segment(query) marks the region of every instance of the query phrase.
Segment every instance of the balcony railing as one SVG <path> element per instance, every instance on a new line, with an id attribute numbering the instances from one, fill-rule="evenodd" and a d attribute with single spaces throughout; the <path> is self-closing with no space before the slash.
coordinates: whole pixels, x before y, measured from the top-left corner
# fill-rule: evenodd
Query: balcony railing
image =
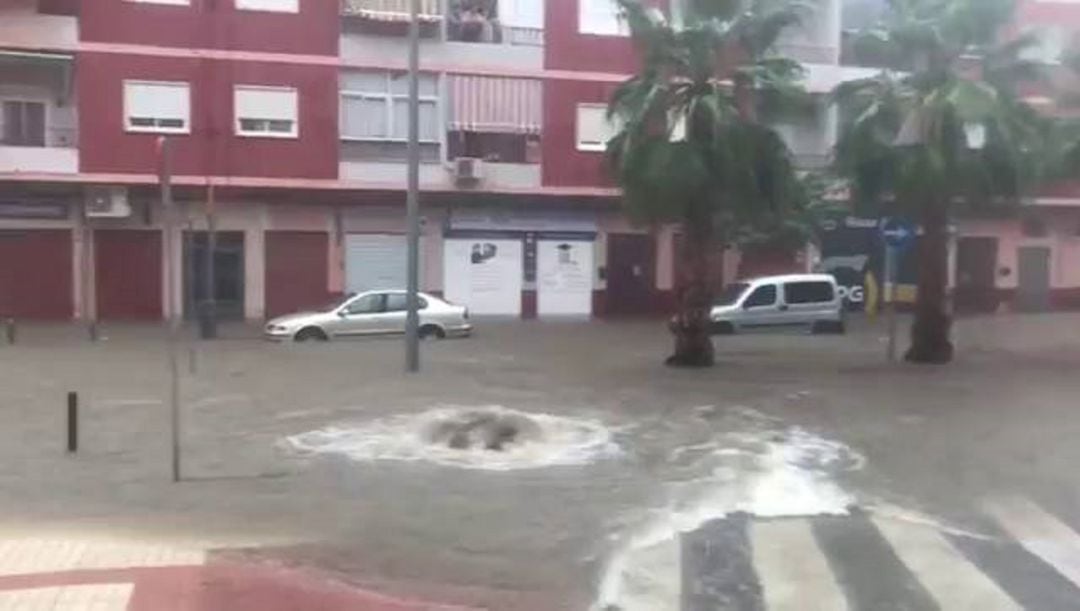
<path id="1" fill-rule="evenodd" d="M 9 147 L 40 148 L 77 148 L 77 129 L 68 127 L 51 127 L 33 132 L 27 132 L 22 130 L 18 132 L 6 128 L 1 118 L 0 121 L 0 146 Z"/>
<path id="2" fill-rule="evenodd" d="M 377 21 L 407 22 L 410 18 L 410 0 L 342 0 L 341 13 L 346 16 L 354 16 Z M 439 0 L 420 0 L 419 20 L 425 22 L 439 22 L 443 17 Z"/>

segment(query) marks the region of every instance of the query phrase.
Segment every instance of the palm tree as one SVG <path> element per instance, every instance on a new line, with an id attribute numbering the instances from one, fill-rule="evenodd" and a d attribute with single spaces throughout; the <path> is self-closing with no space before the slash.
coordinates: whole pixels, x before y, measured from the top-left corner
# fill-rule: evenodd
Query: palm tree
<path id="1" fill-rule="evenodd" d="M 918 293 L 908 362 L 943 363 L 952 360 L 951 319 L 947 306 L 949 220 L 956 207 L 1015 203 L 1035 187 L 1042 172 L 1048 123 L 1021 99 L 1020 85 L 1041 79 L 1039 64 L 1023 59 L 1024 52 L 1037 41 L 1027 35 L 1000 43 L 999 34 L 1013 18 L 1013 0 L 888 0 L 888 13 L 881 24 L 862 33 L 855 44 L 887 64 L 877 76 L 843 83 L 833 95 L 851 119 L 844 123 L 835 156 L 837 170 L 851 181 L 857 201 L 876 204 L 886 213 L 916 219 L 924 231 L 918 245 Z"/>
<path id="2" fill-rule="evenodd" d="M 696 0 L 680 24 L 636 0 L 618 0 L 642 60 L 641 71 L 618 88 L 609 104 L 609 119 L 620 128 L 607 147 L 614 176 L 622 188 L 625 208 L 632 218 L 654 223 L 677 222 L 684 238 L 678 255 L 684 273 L 678 285 L 678 312 L 674 320 L 675 349 L 667 364 L 702 368 L 714 364 L 709 314 L 713 301 L 711 257 L 742 225 L 774 223 L 800 202 L 800 189 L 789 150 L 776 132 L 758 121 L 758 110 L 783 110 L 789 102 L 802 101 L 799 63 L 773 53 L 781 32 L 799 22 L 801 5 L 787 1 L 757 0 L 748 4 L 737 0 Z"/>

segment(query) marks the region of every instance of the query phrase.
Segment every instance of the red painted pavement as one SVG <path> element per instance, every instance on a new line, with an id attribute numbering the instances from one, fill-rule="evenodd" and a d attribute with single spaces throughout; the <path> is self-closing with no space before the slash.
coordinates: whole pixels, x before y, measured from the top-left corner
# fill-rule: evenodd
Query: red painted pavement
<path id="1" fill-rule="evenodd" d="M 360 611 L 470 611 L 465 607 L 396 599 L 359 589 L 302 571 L 264 566 L 213 563 L 202 566 L 97 570 L 85 570 L 0 577 L 0 591 L 74 585 L 114 583 L 134 583 L 134 589 L 127 611 Z"/>

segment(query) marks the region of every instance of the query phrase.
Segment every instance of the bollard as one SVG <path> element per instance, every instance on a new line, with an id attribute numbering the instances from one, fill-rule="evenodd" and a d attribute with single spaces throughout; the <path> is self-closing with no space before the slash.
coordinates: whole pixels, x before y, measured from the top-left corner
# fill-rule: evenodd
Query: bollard
<path id="1" fill-rule="evenodd" d="M 14 318 L 9 318 L 5 320 L 5 330 L 8 343 L 12 345 L 16 344 L 16 324 Z"/>
<path id="2" fill-rule="evenodd" d="M 76 392 L 69 392 L 67 396 L 67 449 L 68 453 L 73 453 L 77 452 L 78 446 L 78 396 Z"/>

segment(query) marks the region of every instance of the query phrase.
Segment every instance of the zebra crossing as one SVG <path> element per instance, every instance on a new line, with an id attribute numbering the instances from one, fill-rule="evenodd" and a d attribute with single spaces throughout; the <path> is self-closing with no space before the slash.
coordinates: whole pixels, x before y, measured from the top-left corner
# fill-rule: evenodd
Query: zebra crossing
<path id="1" fill-rule="evenodd" d="M 653 589 L 650 599 L 629 597 L 613 607 L 623 611 L 970 611 L 1057 611 L 1080 610 L 1080 535 L 1055 514 L 1027 498 L 1008 496 L 980 500 L 974 519 L 986 536 L 948 531 L 936 525 L 858 510 L 849 516 L 761 519 L 742 514 L 712 521 L 674 541 L 658 544 L 640 555 L 651 558 L 676 557 L 675 561 L 647 566 L 652 582 L 674 584 L 661 602 Z"/>

